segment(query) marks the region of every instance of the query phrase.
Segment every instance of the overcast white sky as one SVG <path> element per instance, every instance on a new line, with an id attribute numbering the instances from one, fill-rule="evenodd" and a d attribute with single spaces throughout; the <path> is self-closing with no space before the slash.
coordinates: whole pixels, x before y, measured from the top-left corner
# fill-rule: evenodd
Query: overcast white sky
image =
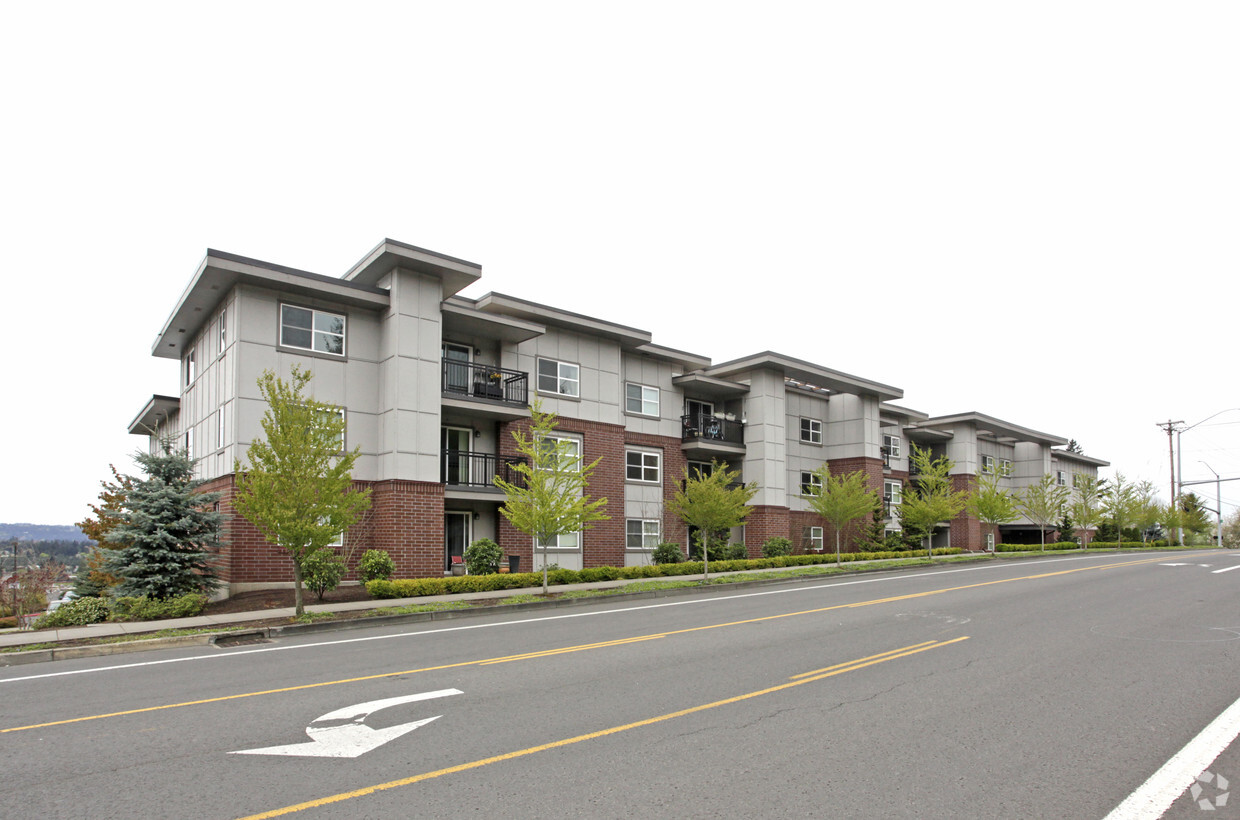
<path id="1" fill-rule="evenodd" d="M 178 363 L 150 356 L 150 345 L 209 247 L 337 276 L 386 236 L 482 264 L 483 280 L 468 296 L 494 290 L 650 330 L 658 343 L 724 360 L 769 348 L 904 389 L 902 404 L 936 415 L 974 410 L 1079 442 L 1132 478 L 1152 479 L 1168 494 L 1168 442 L 1157 421 L 1214 419 L 1183 435 L 1185 479 L 1240 476 L 1240 408 L 1234 353 L 1240 213 L 1240 6 L 1233 2 L 967 2 L 629 3 L 10 3 L 0 6 L 4 173 L 0 185 L 0 304 L 13 331 L 1 371 L 0 425 L 10 436 L 0 483 L 0 521 L 67 524 L 83 518 L 112 462 L 127 472 L 139 440 L 124 431 L 152 393 L 176 394 Z M 1240 504 L 1239 482 L 1224 486 L 1224 513 Z"/>

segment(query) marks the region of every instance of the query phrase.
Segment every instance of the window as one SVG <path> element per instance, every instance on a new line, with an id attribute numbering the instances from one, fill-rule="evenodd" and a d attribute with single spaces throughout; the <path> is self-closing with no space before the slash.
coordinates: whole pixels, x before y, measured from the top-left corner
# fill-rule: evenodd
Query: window
<path id="1" fill-rule="evenodd" d="M 632 383 L 626 383 L 626 412 L 655 416 L 659 415 L 659 388 Z"/>
<path id="2" fill-rule="evenodd" d="M 632 481 L 638 481 L 656 483 L 660 482 L 660 453 L 630 450 L 626 452 L 626 479 Z"/>
<path id="3" fill-rule="evenodd" d="M 982 470 L 985 472 L 994 472 L 996 463 L 994 457 L 986 455 L 981 457 L 982 465 Z"/>
<path id="4" fill-rule="evenodd" d="M 1081 484 L 1081 475 L 1073 472 L 1072 477 L 1072 488 L 1078 488 Z"/>
<path id="5" fill-rule="evenodd" d="M 219 339 L 219 351 L 220 355 L 223 355 L 225 351 L 227 339 L 226 330 L 226 308 L 221 310 L 219 322 L 220 322 Z"/>
<path id="6" fill-rule="evenodd" d="M 815 495 L 817 491 L 821 490 L 822 484 L 821 477 L 813 472 L 801 472 L 801 495 Z"/>
<path id="7" fill-rule="evenodd" d="M 646 550 L 653 549 L 659 545 L 661 533 L 660 521 L 656 519 L 626 519 L 626 549 L 642 549 Z"/>
<path id="8" fill-rule="evenodd" d="M 196 377 L 196 361 L 195 352 L 192 348 L 187 354 L 184 361 L 185 386 L 190 386 Z"/>
<path id="9" fill-rule="evenodd" d="M 986 550 L 992 552 L 994 551 L 995 545 L 995 537 L 993 533 L 987 533 L 985 537 Z"/>
<path id="10" fill-rule="evenodd" d="M 344 452 L 345 448 L 345 434 L 344 423 L 346 420 L 345 408 L 328 408 L 320 411 L 320 415 L 324 422 L 328 422 L 334 417 L 339 419 L 341 423 L 339 435 L 335 441 L 337 452 Z"/>
<path id="11" fill-rule="evenodd" d="M 319 310 L 315 310 L 282 304 L 281 312 L 280 345 L 336 355 L 345 355 L 345 317 Z"/>
<path id="12" fill-rule="evenodd" d="M 1067 484 L 1066 472 L 1062 471 L 1056 471 L 1056 482 L 1058 486 L 1066 486 Z"/>
<path id="13" fill-rule="evenodd" d="M 194 457 L 194 442 L 193 427 L 187 429 L 184 436 L 185 442 L 185 448 L 188 458 L 193 459 Z"/>
<path id="14" fill-rule="evenodd" d="M 894 506 L 899 505 L 902 501 L 902 482 L 893 480 L 884 480 L 884 494 L 883 499 L 885 503 Z"/>
<path id="15" fill-rule="evenodd" d="M 886 448 L 887 455 L 897 458 L 901 456 L 901 438 L 897 436 L 883 435 L 883 447 Z"/>
<path id="16" fill-rule="evenodd" d="M 806 418 L 800 418 L 800 441 L 817 444 L 822 444 L 822 423 L 818 420 Z"/>
<path id="17" fill-rule="evenodd" d="M 580 395 L 580 371 L 578 365 L 549 359 L 539 358 L 537 364 L 537 391 L 576 397 Z"/>
<path id="18" fill-rule="evenodd" d="M 1001 472 L 1005 475 L 1010 474 L 1012 470 L 1012 461 L 1007 459 L 1000 459 L 999 464 Z"/>
<path id="19" fill-rule="evenodd" d="M 581 442 L 573 438 L 550 436 L 545 436 L 542 442 L 542 449 L 549 452 L 560 447 L 565 468 L 575 471 L 580 471 L 581 453 Z"/>
<path id="20" fill-rule="evenodd" d="M 823 529 L 820 525 L 804 528 L 803 535 L 807 548 L 813 551 L 821 552 L 823 549 Z"/>
<path id="21" fill-rule="evenodd" d="M 216 445 L 217 449 L 224 447 L 225 437 L 225 415 L 222 408 L 217 411 L 217 436 Z"/>
<path id="22" fill-rule="evenodd" d="M 560 535 L 552 538 L 544 545 L 549 549 L 574 550 L 579 548 L 579 539 L 580 533 L 575 532 Z"/>

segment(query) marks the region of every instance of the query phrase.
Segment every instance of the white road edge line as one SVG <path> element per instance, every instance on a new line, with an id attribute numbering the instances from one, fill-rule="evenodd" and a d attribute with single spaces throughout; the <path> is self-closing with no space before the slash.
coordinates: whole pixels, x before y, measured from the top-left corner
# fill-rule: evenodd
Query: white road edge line
<path id="1" fill-rule="evenodd" d="M 1240 564 L 1234 566 L 1223 568 L 1224 569 L 1213 570 L 1211 574 L 1216 574 L 1226 572 L 1233 570 L 1240 569 Z"/>
<path id="2" fill-rule="evenodd" d="M 1213 721 L 1108 815 L 1103 820 L 1155 820 L 1161 817 L 1174 802 L 1240 733 L 1240 700 L 1237 700 Z"/>
<path id="3" fill-rule="evenodd" d="M 543 616 L 506 621 L 439 628 L 364 637 L 223 652 L 212 654 L 65 671 L 0 679 L 0 685 L 25 681 L 195 661 L 228 659 L 253 654 L 309 649 L 354 643 L 442 634 L 478 629 L 493 628 L 557 620 L 634 612 L 668 607 L 694 605 L 772 595 L 805 592 L 841 587 L 977 571 L 1021 567 L 1029 564 L 989 564 L 982 566 L 964 567 L 904 575 L 889 575 L 838 582 L 696 599 L 682 600 L 612 609 Z M 1086 560 L 1095 556 L 1071 556 L 1055 559 L 1043 559 L 1038 566 L 1054 563 Z"/>

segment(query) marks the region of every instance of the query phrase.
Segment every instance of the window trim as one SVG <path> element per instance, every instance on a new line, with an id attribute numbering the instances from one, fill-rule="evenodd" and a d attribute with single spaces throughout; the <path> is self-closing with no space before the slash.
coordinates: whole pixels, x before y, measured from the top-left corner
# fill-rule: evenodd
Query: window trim
<path id="1" fill-rule="evenodd" d="M 884 485 L 883 500 L 887 503 L 894 506 L 899 505 L 902 501 L 902 488 L 903 482 L 896 479 L 884 479 Z"/>
<path id="2" fill-rule="evenodd" d="M 822 552 L 825 548 L 825 543 L 824 528 L 821 526 L 810 526 L 805 528 L 803 535 L 807 543 L 806 548 L 811 551 Z"/>
<path id="3" fill-rule="evenodd" d="M 629 551 L 651 551 L 656 548 L 661 541 L 662 536 L 661 521 L 658 519 L 626 518 L 626 525 L 625 548 Z M 630 540 L 636 535 L 640 542 L 640 546 L 634 546 Z M 639 525 L 637 533 L 632 532 L 631 527 L 635 524 Z M 649 525 L 653 525 L 653 533 L 648 532 Z M 647 546 L 647 539 L 653 538 L 653 542 Z"/>
<path id="4" fill-rule="evenodd" d="M 183 384 L 187 387 L 191 386 L 197 377 L 196 356 L 196 351 L 194 347 L 190 347 L 186 354 L 184 361 L 185 380 Z"/>
<path id="5" fill-rule="evenodd" d="M 581 368 L 579 364 L 551 358 L 539 356 L 536 360 L 536 366 L 535 371 L 537 392 L 577 399 L 581 399 Z M 552 390 L 546 390 L 542 387 L 544 375 L 541 365 L 545 362 L 556 365 L 555 385 L 556 389 Z M 576 392 L 566 393 L 559 390 L 564 382 L 570 382 L 576 386 Z M 564 366 L 571 367 L 577 372 L 573 378 L 566 378 L 561 371 Z"/>
<path id="6" fill-rule="evenodd" d="M 822 421 L 820 420 L 807 417 L 800 417 L 800 441 L 806 443 L 820 445 L 823 443 L 822 428 Z"/>
<path id="7" fill-rule="evenodd" d="M 812 495 L 811 488 L 816 487 L 821 490 L 822 486 L 821 477 L 813 472 L 801 471 L 801 482 L 800 484 L 802 496 Z"/>
<path id="8" fill-rule="evenodd" d="M 634 382 L 625 382 L 625 413 L 658 418 L 660 415 L 660 388 Z M 636 399 L 639 409 L 633 410 L 629 403 L 635 398 L 629 394 L 630 388 L 638 388 L 639 394 Z M 647 411 L 646 406 L 652 402 L 654 411 Z M 653 400 L 647 398 L 647 391 L 653 391 Z"/>
<path id="9" fill-rule="evenodd" d="M 626 482 L 660 485 L 662 476 L 661 461 L 662 453 L 648 450 L 626 449 L 625 453 L 626 475 Z M 629 473 L 635 466 L 640 477 L 635 478 Z M 634 465 L 631 461 L 631 456 L 640 456 L 638 464 Z M 654 478 L 647 478 L 646 473 L 652 469 L 654 473 Z M 653 466 L 647 463 L 647 457 L 654 458 Z"/>
<path id="10" fill-rule="evenodd" d="M 993 472 L 996 470 L 997 461 L 995 457 L 990 455 L 981 455 L 981 470 Z"/>
<path id="11" fill-rule="evenodd" d="M 340 359 L 346 358 L 348 350 L 347 346 L 348 314 L 335 312 L 282 301 L 279 306 L 278 327 L 278 345 L 283 348 L 311 354 Z M 285 338 L 285 320 L 284 316 L 286 308 L 311 312 L 310 346 L 306 347 L 288 342 Z M 341 349 L 339 353 L 320 349 L 313 346 L 317 334 L 339 336 L 341 341 Z M 337 333 L 317 329 L 316 320 L 320 314 L 337 318 L 341 320 L 341 333 Z M 305 328 L 293 328 L 297 330 L 305 330 Z"/>
<path id="12" fill-rule="evenodd" d="M 888 448 L 888 456 L 894 458 L 901 458 L 901 451 L 902 440 L 900 436 L 894 436 L 885 434 L 882 436 L 883 442 L 883 446 Z"/>

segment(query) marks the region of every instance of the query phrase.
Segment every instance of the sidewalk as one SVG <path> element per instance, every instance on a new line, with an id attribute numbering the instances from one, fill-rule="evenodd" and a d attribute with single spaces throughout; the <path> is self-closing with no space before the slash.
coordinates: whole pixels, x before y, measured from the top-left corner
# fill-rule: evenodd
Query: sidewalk
<path id="1" fill-rule="evenodd" d="M 204 615 L 186 618 L 136 622 L 112 622 L 55 629 L 33 630 L 16 630 L 0 633 L 0 648 L 48 644 L 87 638 L 97 638 L 148 633 L 174 629 L 203 629 L 264 620 L 291 619 L 295 614 L 294 607 L 288 607 L 215 615 Z M 347 612 L 446 602 L 503 599 L 522 594 L 541 593 L 541 586 L 534 587 L 398 599 L 381 599 L 305 606 L 306 612 Z M 703 580 L 703 574 L 653 579 L 628 579 L 589 583 L 557 585 L 549 588 L 554 593 L 615 588 L 642 581 L 657 580 Z M 711 577 L 751 573 L 755 571 L 747 570 L 733 573 L 711 573 Z M 801 567 L 761 570 L 761 573 L 779 573 Z M 358 620 L 339 622 L 354 628 L 360 624 Z M 333 622 L 323 622 L 316 625 L 321 629 Z M 458 613 L 462 610 L 448 610 Z"/>

